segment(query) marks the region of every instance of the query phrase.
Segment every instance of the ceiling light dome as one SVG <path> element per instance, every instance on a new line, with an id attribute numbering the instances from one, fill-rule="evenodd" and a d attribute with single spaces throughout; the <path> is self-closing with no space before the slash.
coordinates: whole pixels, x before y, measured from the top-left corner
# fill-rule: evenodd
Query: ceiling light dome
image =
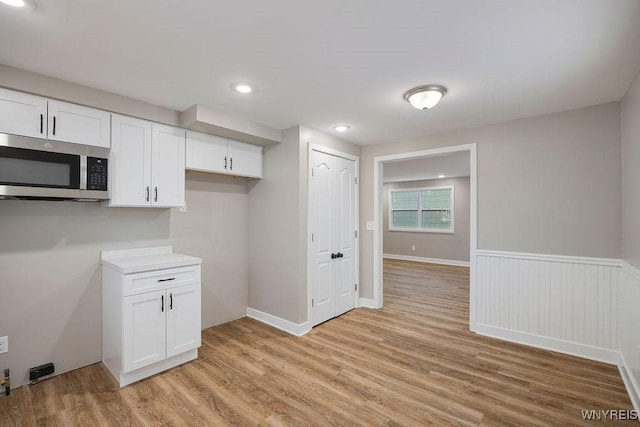
<path id="1" fill-rule="evenodd" d="M 404 95 L 404 99 L 410 103 L 415 109 L 425 110 L 434 107 L 447 92 L 447 90 L 444 86 L 431 84 L 433 85 L 427 85 L 416 87 L 407 91 Z"/>

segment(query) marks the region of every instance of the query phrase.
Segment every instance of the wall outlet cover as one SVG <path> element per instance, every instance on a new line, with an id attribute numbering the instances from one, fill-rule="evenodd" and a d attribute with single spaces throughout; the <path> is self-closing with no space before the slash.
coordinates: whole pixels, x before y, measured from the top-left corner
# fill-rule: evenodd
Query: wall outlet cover
<path id="1" fill-rule="evenodd" d="M 0 337 L 0 354 L 9 352 L 8 351 L 8 336 L 3 336 L 5 337 Z"/>
<path id="2" fill-rule="evenodd" d="M 366 224 L 366 230 L 371 231 L 375 230 L 374 229 L 374 221 L 367 221 Z"/>

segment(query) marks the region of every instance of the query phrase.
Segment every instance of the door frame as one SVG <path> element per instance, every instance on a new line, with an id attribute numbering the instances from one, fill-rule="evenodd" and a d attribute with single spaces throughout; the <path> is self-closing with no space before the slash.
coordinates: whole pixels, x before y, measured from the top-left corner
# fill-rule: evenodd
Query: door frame
<path id="1" fill-rule="evenodd" d="M 466 151 L 469 151 L 470 167 L 470 264 L 469 325 L 470 330 L 475 332 L 477 321 L 477 269 L 476 262 L 477 240 L 477 143 L 466 144 L 374 157 L 373 166 L 374 181 L 373 185 L 374 213 L 373 220 L 374 224 L 373 237 L 373 308 L 382 308 L 383 304 L 383 196 L 383 168 L 385 162 L 425 158 Z"/>
<path id="2" fill-rule="evenodd" d="M 358 286 L 355 296 L 355 308 L 359 308 L 361 285 L 359 280 L 360 274 L 360 238 L 359 215 L 359 190 L 360 186 L 359 171 L 359 166 L 360 160 L 359 156 L 354 155 L 320 145 L 308 142 L 307 148 L 307 237 L 307 319 L 309 326 L 309 330 L 313 328 L 312 309 L 311 264 L 313 262 L 311 250 L 311 218 L 310 211 L 311 199 L 310 188 L 312 168 L 310 166 L 311 151 L 316 151 L 354 161 L 355 163 L 355 176 L 356 180 L 355 189 L 355 198 L 354 221 L 356 234 L 354 251 L 355 281 Z"/>

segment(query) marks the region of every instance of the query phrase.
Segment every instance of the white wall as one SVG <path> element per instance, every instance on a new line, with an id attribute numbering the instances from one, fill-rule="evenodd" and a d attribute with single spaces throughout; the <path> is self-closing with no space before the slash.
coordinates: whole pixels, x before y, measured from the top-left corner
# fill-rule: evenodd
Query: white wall
<path id="1" fill-rule="evenodd" d="M 373 157 L 477 142 L 478 210 L 478 245 L 480 249 L 611 258 L 621 258 L 621 155 L 620 102 L 614 102 L 580 109 L 470 129 L 465 129 L 413 140 L 363 147 L 361 167 L 361 223 L 373 219 Z M 363 297 L 373 298 L 373 232 L 363 232 L 361 240 L 361 278 Z M 594 203 L 594 195 L 598 196 L 598 203 Z"/>
<path id="2" fill-rule="evenodd" d="M 470 199 L 470 177 L 460 177 L 431 180 L 413 181 L 384 184 L 383 189 L 383 253 L 396 255 L 468 262 L 470 253 L 470 211 L 469 207 Z M 389 202 L 388 197 L 389 189 L 400 188 L 414 188 L 440 186 L 454 185 L 454 233 L 436 233 L 393 231 L 388 230 Z M 414 244 L 416 249 L 412 251 Z"/>
<path id="3" fill-rule="evenodd" d="M 622 257 L 627 264 L 623 276 L 623 283 L 620 295 L 619 320 L 619 348 L 623 358 L 623 363 L 634 393 L 636 409 L 640 410 L 640 328 L 640 268 L 640 111 L 640 74 L 632 82 L 622 102 L 622 160 L 623 164 L 622 177 Z"/>
<path id="4" fill-rule="evenodd" d="M 297 126 L 283 131 L 283 144 L 267 147 L 263 158 L 264 178 L 252 186 L 249 196 L 249 234 L 251 238 L 249 257 L 249 307 L 253 309 L 298 325 L 307 321 L 307 189 L 308 143 L 320 145 L 355 155 L 360 155 L 360 147 L 312 129 Z"/>

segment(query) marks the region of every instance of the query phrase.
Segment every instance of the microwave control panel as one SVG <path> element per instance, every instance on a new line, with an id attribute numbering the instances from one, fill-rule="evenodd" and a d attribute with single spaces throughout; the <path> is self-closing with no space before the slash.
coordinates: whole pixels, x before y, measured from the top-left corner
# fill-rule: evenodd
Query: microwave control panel
<path id="1" fill-rule="evenodd" d="M 104 158 L 87 157 L 87 189 L 92 190 L 107 191 L 108 173 L 108 160 Z"/>

